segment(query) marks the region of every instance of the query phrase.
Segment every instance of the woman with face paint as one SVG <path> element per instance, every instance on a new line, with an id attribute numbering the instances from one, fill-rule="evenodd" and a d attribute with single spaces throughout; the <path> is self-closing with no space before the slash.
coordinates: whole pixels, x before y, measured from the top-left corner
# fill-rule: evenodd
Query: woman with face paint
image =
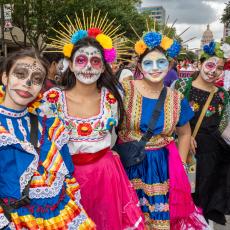
<path id="1" fill-rule="evenodd" d="M 58 41 L 64 44 L 64 55 L 69 58 L 69 69 L 63 79 L 64 91 L 54 88 L 47 92 L 43 98 L 44 102 L 40 108 L 42 113 L 48 116 L 58 116 L 63 120 L 71 136 L 68 144 L 75 167 L 74 174 L 81 187 L 81 201 L 83 206 L 96 225 L 99 230 L 145 229 L 141 210 L 138 206 L 138 200 L 135 192 L 130 183 L 121 163 L 118 155 L 110 149 L 112 139 L 112 127 L 117 126 L 123 115 L 122 99 L 116 86 L 118 82 L 112 72 L 110 65 L 115 59 L 116 50 L 113 46 L 113 40 L 102 31 L 101 27 L 96 28 L 96 22 L 93 22 L 95 28 L 85 28 L 83 23 L 84 30 L 79 30 L 77 24 L 74 31 L 69 31 L 70 40 L 65 42 Z M 102 23 L 103 18 L 98 19 L 98 25 Z M 75 20 L 79 23 L 79 17 Z"/>
<path id="2" fill-rule="evenodd" d="M 156 125 L 151 132 L 151 137 L 148 141 L 145 147 L 145 159 L 136 158 L 137 163 L 125 168 L 128 176 L 137 192 L 142 210 L 144 214 L 146 227 L 149 229 L 192 229 L 196 230 L 201 229 L 206 229 L 207 225 L 200 211 L 195 206 L 192 201 L 190 185 L 186 173 L 185 169 L 187 154 L 189 149 L 191 133 L 189 124 L 189 120 L 193 117 L 193 113 L 186 99 L 184 99 L 181 93 L 166 88 L 167 92 L 159 117 L 156 121 Z M 139 57 L 137 64 L 135 75 L 136 80 L 129 80 L 121 82 L 125 91 L 124 106 L 126 115 L 118 133 L 119 137 L 117 144 L 126 143 L 133 141 L 139 141 L 147 130 L 152 117 L 153 112 L 160 98 L 161 92 L 164 90 L 163 81 L 169 70 L 169 57 L 173 58 L 178 55 L 181 46 L 178 42 L 167 37 L 158 32 L 147 32 L 135 45 L 135 50 Z M 178 150 L 175 144 L 173 132 L 176 129 L 178 136 Z M 129 161 L 133 161 L 133 156 L 131 153 Z"/>
<path id="3" fill-rule="evenodd" d="M 44 59 L 33 51 L 29 50 L 24 50 L 14 53 L 5 60 L 2 77 L 3 87 L 1 87 L 0 122 L 0 225 L 0 229 L 22 229 L 29 230 L 48 229 L 52 230 L 57 229 L 95 229 L 95 224 L 90 220 L 79 202 L 80 198 L 79 184 L 75 180 L 72 175 L 74 169 L 66 142 L 68 141 L 69 136 L 62 122 L 57 118 L 37 117 L 31 114 L 38 104 L 37 98 L 44 84 L 45 78 L 47 74 L 48 66 Z M 26 109 L 29 103 L 31 108 Z"/>
<path id="4" fill-rule="evenodd" d="M 220 48 L 220 43 L 212 42 L 208 45 L 204 46 L 204 51 L 203 56 L 206 56 L 206 61 L 202 64 L 200 72 L 195 79 L 181 79 L 177 81 L 175 87 L 187 97 L 195 114 L 194 118 L 190 122 L 192 130 L 194 130 L 200 116 L 202 110 L 211 92 L 214 93 L 211 101 L 206 111 L 197 134 L 196 137 L 191 139 L 191 151 L 195 156 L 197 162 L 196 183 L 196 187 L 194 195 L 194 200 L 196 204 L 202 208 L 206 219 L 212 220 L 220 224 L 225 224 L 226 220 L 224 214 L 229 213 L 230 209 L 229 184 L 230 157 L 229 158 L 230 147 L 223 139 L 221 135 L 228 125 L 229 119 L 229 95 L 223 88 L 215 86 L 215 82 L 224 75 L 224 65 L 223 52 Z"/>

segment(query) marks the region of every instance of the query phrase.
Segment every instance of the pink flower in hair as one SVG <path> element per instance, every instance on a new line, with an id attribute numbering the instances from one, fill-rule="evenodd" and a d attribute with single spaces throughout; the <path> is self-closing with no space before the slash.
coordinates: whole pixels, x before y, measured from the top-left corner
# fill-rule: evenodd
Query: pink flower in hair
<path id="1" fill-rule="evenodd" d="M 116 51 L 113 47 L 112 49 L 104 49 L 104 55 L 106 62 L 111 63 L 115 61 L 116 57 Z"/>

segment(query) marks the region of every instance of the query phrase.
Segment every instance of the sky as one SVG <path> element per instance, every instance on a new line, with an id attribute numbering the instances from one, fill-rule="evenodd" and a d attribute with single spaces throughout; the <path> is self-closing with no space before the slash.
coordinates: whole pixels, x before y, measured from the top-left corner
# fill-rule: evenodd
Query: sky
<path id="1" fill-rule="evenodd" d="M 225 7 L 225 3 L 229 0 L 142 0 L 142 6 L 163 6 L 166 11 L 166 15 L 169 15 L 169 26 L 176 18 L 177 20 L 175 25 L 178 35 L 189 26 L 192 26 L 187 32 L 182 35 L 182 39 L 185 41 L 193 37 L 197 37 L 188 43 L 189 49 L 193 49 L 200 48 L 200 43 L 203 33 L 206 29 L 208 24 L 210 24 L 210 28 L 213 33 L 215 41 L 219 41 L 223 36 L 224 25 L 220 21 L 220 19 Z"/>

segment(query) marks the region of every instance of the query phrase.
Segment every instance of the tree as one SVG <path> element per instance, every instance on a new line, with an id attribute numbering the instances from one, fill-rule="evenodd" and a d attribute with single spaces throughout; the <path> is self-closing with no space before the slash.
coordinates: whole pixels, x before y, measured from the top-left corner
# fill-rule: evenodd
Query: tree
<path id="1" fill-rule="evenodd" d="M 229 36 L 225 38 L 224 42 L 228 44 L 230 44 L 230 36 Z"/>
<path id="2" fill-rule="evenodd" d="M 226 7 L 225 6 L 224 12 L 221 18 L 221 22 L 224 23 L 229 24 L 230 22 L 230 1 L 227 2 L 229 3 L 225 3 Z"/>
<path id="3" fill-rule="evenodd" d="M 23 44 L 20 44 L 12 38 L 15 42 L 17 44 L 22 47 L 26 47 L 28 39 L 33 47 L 38 50 L 43 50 L 46 46 L 49 37 L 53 37 L 56 33 L 52 28 L 59 30 L 61 27 L 58 21 L 67 22 L 66 14 L 73 20 L 76 12 L 80 17 L 82 14 L 82 10 L 84 10 L 85 15 L 90 15 L 92 8 L 94 12 L 101 11 L 101 15 L 108 13 L 107 19 L 111 21 L 116 18 L 114 23 L 116 27 L 120 25 L 120 32 L 126 31 L 125 36 L 132 40 L 137 39 L 137 36 L 130 26 L 130 24 L 134 27 L 138 35 L 142 36 L 143 29 L 147 31 L 146 24 L 146 18 L 150 29 L 154 27 L 154 21 L 149 18 L 146 12 L 144 13 L 139 13 L 135 5 L 141 1 L 139 0 L 87 0 L 89 1 L 81 0 L 11 0 L 13 7 L 13 24 L 21 29 L 24 35 L 24 40 Z M 175 28 L 169 29 L 166 25 L 165 31 L 172 35 L 176 34 Z M 160 26 L 156 24 L 155 28 L 159 30 Z"/>

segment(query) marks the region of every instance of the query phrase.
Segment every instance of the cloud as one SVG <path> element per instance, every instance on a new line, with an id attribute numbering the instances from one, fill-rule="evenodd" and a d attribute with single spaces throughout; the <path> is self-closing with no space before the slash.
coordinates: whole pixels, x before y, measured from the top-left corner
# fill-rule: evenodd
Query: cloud
<path id="1" fill-rule="evenodd" d="M 175 26 L 178 34 L 179 34 L 189 26 L 192 26 L 186 33 L 181 36 L 184 41 L 195 36 L 196 38 L 188 43 L 190 49 L 200 48 L 201 39 L 204 31 L 206 30 L 207 24 L 210 24 L 210 29 L 212 30 L 215 40 L 220 40 L 223 36 L 223 30 L 224 26 L 220 21 L 221 16 L 225 7 L 225 3 L 229 0 L 189 0 L 191 1 L 183 0 L 143 0 L 143 6 L 164 6 L 167 15 L 170 15 L 170 19 L 169 24 L 177 18 L 178 20 Z"/>
<path id="2" fill-rule="evenodd" d="M 143 2 L 143 6 L 158 5 L 162 5 L 166 10 L 166 14 L 170 16 L 170 21 L 172 21 L 176 18 L 177 18 L 179 23 L 196 24 L 206 24 L 214 22 L 216 19 L 216 14 L 217 14 L 216 10 L 211 7 L 209 3 L 210 2 L 214 2 L 223 3 L 227 1 L 225 0 L 189 0 L 191 1 L 183 0 L 144 0 Z"/>

